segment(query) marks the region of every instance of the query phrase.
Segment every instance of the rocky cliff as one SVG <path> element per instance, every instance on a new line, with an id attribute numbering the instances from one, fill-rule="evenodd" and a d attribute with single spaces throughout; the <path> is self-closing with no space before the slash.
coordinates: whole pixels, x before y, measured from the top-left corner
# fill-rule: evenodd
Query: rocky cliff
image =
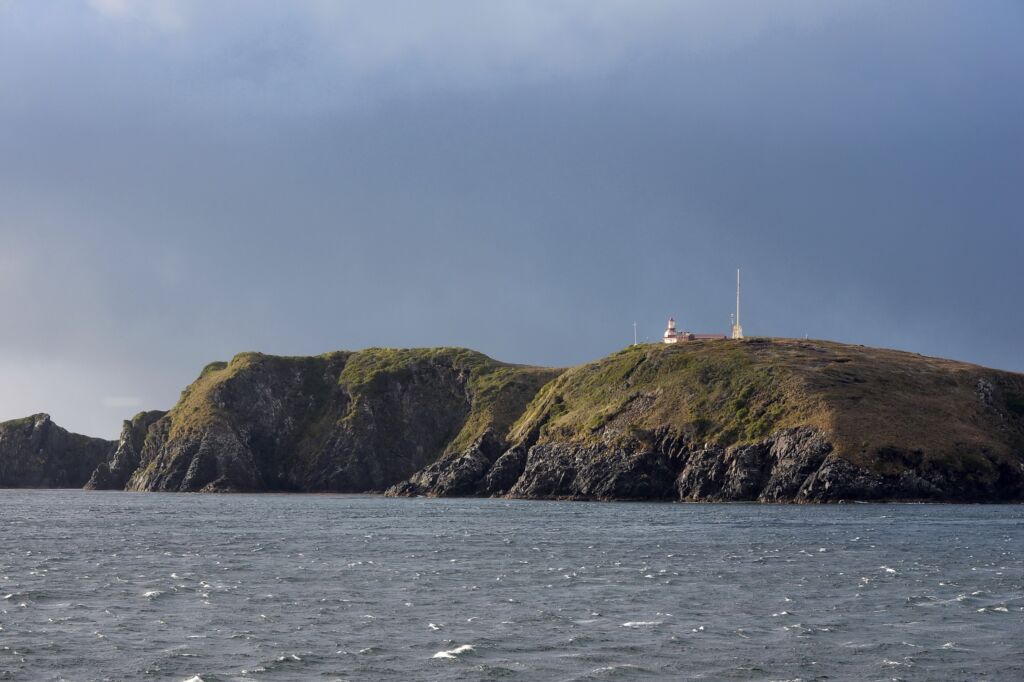
<path id="1" fill-rule="evenodd" d="M 110 457 L 115 447 L 113 442 L 71 433 L 53 423 L 48 414 L 38 414 L 29 417 L 0 423 L 0 487 L 32 487 L 63 488 L 82 487 L 96 467 Z"/>
<path id="2" fill-rule="evenodd" d="M 442 459 L 387 491 L 393 495 L 505 495 L 524 498 L 649 499 L 700 501 L 760 501 L 919 500 L 972 501 L 1024 500 L 1024 376 L 913 354 L 824 342 L 751 339 L 741 342 L 694 342 L 672 346 L 650 345 L 632 347 L 601 360 L 569 370 L 541 390 L 503 439 L 509 447 L 485 439 Z"/>
<path id="3" fill-rule="evenodd" d="M 129 479 L 141 463 L 141 454 L 150 433 L 156 437 L 157 431 L 149 429 L 156 421 L 166 415 L 166 411 L 150 411 L 137 414 L 130 420 L 124 420 L 120 437 L 113 454 L 95 468 L 84 487 L 91 490 L 120 490 L 125 488 Z"/>
<path id="4" fill-rule="evenodd" d="M 907 353 L 816 341 L 751 339 L 631 347 L 603 359 L 564 371 L 504 364 L 469 350 L 451 348 L 339 352 L 313 357 L 280 357 L 248 352 L 207 366 L 169 412 L 145 412 L 126 422 L 117 444 L 66 433 L 43 415 L 0 425 L 0 485 L 77 486 L 99 489 L 182 491 L 386 491 L 389 495 L 496 496 L 535 498 L 798 502 L 861 500 L 1024 501 L 1024 375 Z"/>
<path id="5" fill-rule="evenodd" d="M 461 450 L 487 432 L 505 432 L 538 390 L 558 374 L 555 370 L 508 365 L 464 349 L 371 349 L 354 353 L 340 352 L 313 357 L 278 357 L 252 353 L 238 355 L 228 363 L 214 363 L 206 367 L 199 379 L 185 390 L 177 406 L 150 424 L 144 437 L 132 435 L 132 449 L 139 447 L 136 466 L 124 484 L 128 490 L 201 491 L 322 491 L 355 492 L 381 491 L 451 452 Z M 124 470 L 112 461 L 111 469 Z"/>

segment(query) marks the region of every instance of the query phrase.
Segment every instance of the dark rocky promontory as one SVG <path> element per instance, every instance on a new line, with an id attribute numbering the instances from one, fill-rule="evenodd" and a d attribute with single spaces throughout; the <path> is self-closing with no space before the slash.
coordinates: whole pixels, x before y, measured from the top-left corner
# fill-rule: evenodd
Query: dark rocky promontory
<path id="1" fill-rule="evenodd" d="M 81 488 L 89 479 L 92 472 L 112 455 L 116 446 L 114 442 L 71 433 L 53 423 L 48 414 L 37 414 L 24 418 L 0 423 L 0 487 L 71 488 Z"/>
<path id="2" fill-rule="evenodd" d="M 1024 501 L 1024 375 L 908 353 L 819 341 L 749 339 L 633 346 L 600 360 L 566 370 L 508 365 L 466 349 L 372 349 L 307 357 L 281 357 L 250 353 L 208 365 L 169 412 L 145 412 L 126 422 L 118 444 L 66 433 L 53 426 L 32 426 L 35 418 L 0 424 L 0 471 L 4 485 L 84 485 L 90 488 L 175 491 L 381 492 L 402 495 L 709 501 L 823 502 L 850 500 Z M 57 436 L 32 435 L 50 428 Z"/>

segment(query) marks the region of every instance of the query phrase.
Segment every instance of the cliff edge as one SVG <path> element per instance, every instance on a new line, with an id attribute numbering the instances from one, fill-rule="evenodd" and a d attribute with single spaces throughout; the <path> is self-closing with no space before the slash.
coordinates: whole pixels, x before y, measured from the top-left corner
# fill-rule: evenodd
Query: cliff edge
<path id="1" fill-rule="evenodd" d="M 314 491 L 358 492 L 381 491 L 449 453 L 464 448 L 486 432 L 505 432 L 541 387 L 557 375 L 557 370 L 509 365 L 465 349 L 442 348 L 436 349 L 372 349 L 356 352 L 336 352 L 314 357 L 282 357 L 251 353 L 240 354 L 228 362 L 211 363 L 184 393 L 176 406 L 149 426 L 137 455 L 138 464 L 124 484 L 127 490 L 196 491 Z"/>

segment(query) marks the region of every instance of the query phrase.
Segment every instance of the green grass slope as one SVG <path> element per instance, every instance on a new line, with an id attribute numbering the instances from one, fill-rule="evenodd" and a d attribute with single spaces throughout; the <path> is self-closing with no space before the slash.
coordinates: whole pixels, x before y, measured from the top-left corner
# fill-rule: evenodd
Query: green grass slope
<path id="1" fill-rule="evenodd" d="M 686 437 L 690 442 L 726 446 L 755 442 L 784 427 L 810 427 L 825 434 L 840 457 L 880 473 L 891 474 L 903 468 L 935 465 L 982 477 L 1001 461 L 1020 461 L 1024 456 L 1024 375 L 908 353 L 822 341 L 753 338 L 742 341 L 714 341 L 632 346 L 598 361 L 572 368 L 542 389 L 513 427 L 510 440 L 543 443 L 613 444 L 650 440 L 666 431 Z"/>

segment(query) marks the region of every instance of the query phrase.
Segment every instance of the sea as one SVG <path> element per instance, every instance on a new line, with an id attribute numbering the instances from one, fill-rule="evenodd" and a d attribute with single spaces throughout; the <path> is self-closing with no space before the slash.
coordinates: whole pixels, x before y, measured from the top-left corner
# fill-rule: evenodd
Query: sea
<path id="1" fill-rule="evenodd" d="M 406 499 L 345 495 L 238 495 L 2 490 L 0 499 L 0 680 L 166 680 L 199 682 L 274 680 L 1024 680 L 1024 507 L 1020 505 L 796 505 L 550 502 L 494 499 Z"/>

